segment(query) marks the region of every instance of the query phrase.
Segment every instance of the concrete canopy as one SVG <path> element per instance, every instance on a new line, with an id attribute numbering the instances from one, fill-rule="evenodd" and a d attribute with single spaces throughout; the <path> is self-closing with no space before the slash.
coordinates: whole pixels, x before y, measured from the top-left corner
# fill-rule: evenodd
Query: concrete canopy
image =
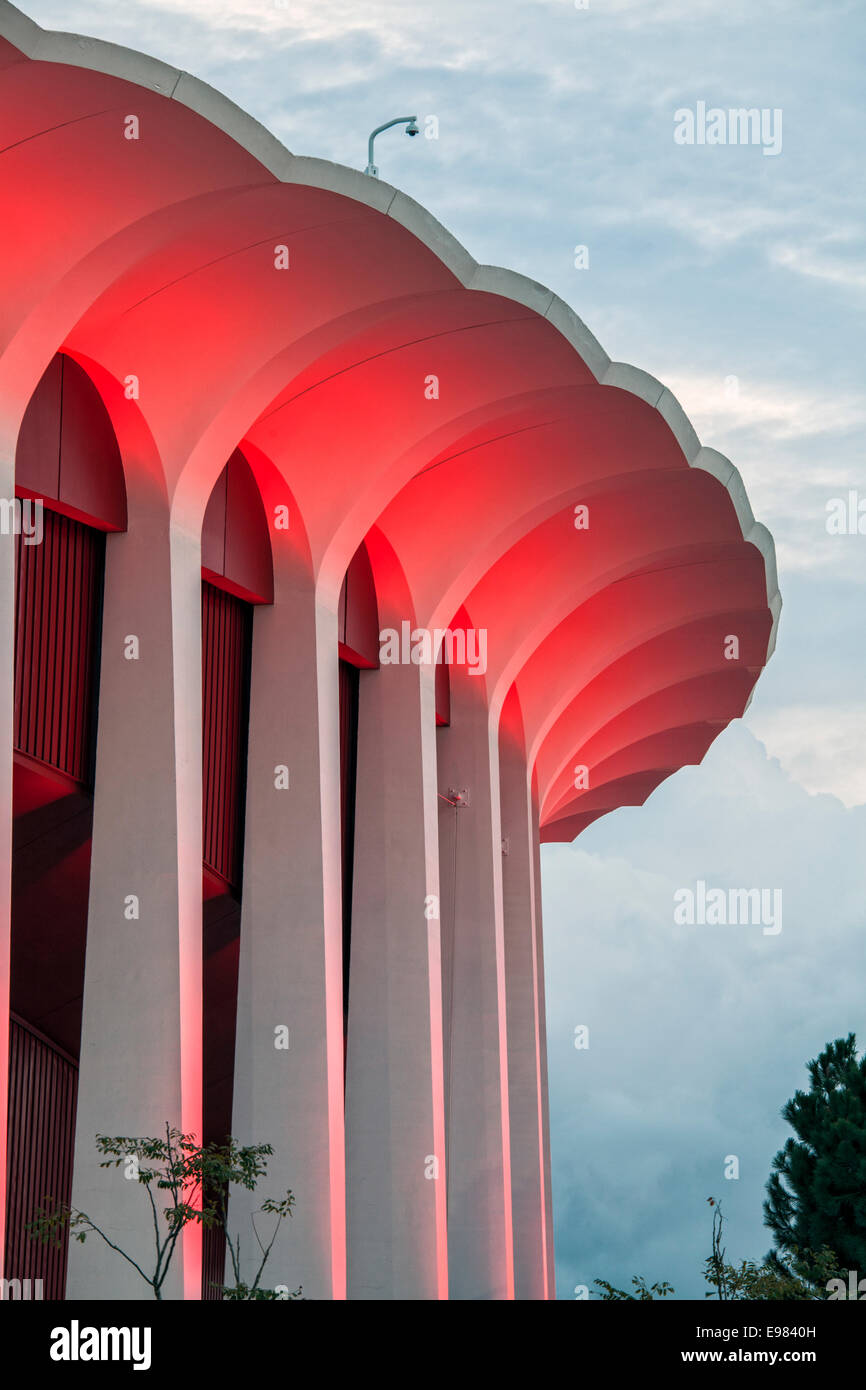
<path id="1" fill-rule="evenodd" d="M 12 496 L 20 425 L 42 375 L 60 352 L 86 373 L 111 419 L 123 465 L 129 528 L 107 542 L 98 742 L 73 1193 L 127 1220 L 122 1194 L 104 1192 L 89 1133 L 152 1133 L 171 1114 L 193 1133 L 202 1123 L 202 526 L 209 500 L 230 459 L 242 457 L 269 519 L 287 508 L 291 526 L 269 525 L 273 603 L 257 606 L 253 629 L 244 873 L 236 1008 L 233 1129 L 274 1140 L 275 1166 L 300 1197 L 282 1276 L 320 1297 L 551 1297 L 554 1291 L 538 841 L 572 839 L 607 810 L 642 803 L 665 776 L 702 758 L 714 737 L 742 712 L 773 648 L 780 607 L 771 536 L 755 520 L 733 464 L 700 442 L 674 397 L 650 375 L 610 359 L 570 308 L 537 282 L 475 261 L 426 211 L 394 188 L 351 169 L 293 155 L 247 115 L 190 75 L 114 45 L 45 31 L 0 0 L 0 134 L 5 202 L 0 227 L 0 496 Z M 343 889 L 338 640 L 341 587 L 363 542 L 373 624 L 485 636 L 484 665 L 451 666 L 450 711 L 437 728 L 439 679 L 405 662 L 359 676 L 355 837 L 348 957 Z M 76 1249 L 70 1288 L 114 1292 L 113 1275 Z M 145 877 L 146 927 L 119 935 L 116 906 Z M 201 1296 L 200 1252 L 190 1231 L 175 1289 Z M 292 1066 L 276 1063 L 270 1023 L 292 1020 Z M 132 675 L 117 654 L 125 633 L 140 633 L 147 658 Z M 0 649 L 14 651 L 13 604 L 0 605 Z M 11 720 L 14 663 L 3 659 L 0 707 Z M 293 796 L 276 798 L 272 770 L 290 766 Z M 12 789 L 12 737 L 8 721 L 0 777 Z M 442 1159 L 444 1182 L 430 1182 L 417 1157 Z M 7 593 L 15 592 L 11 545 L 0 547 Z M 0 837 L 0 882 L 10 881 L 9 837 Z"/>
<path id="2" fill-rule="evenodd" d="M 317 585 L 332 602 L 351 556 L 373 526 L 388 540 L 403 570 L 416 623 L 446 626 L 459 610 L 489 635 L 487 694 L 492 714 L 517 709 L 531 776 L 537 777 L 543 839 L 570 839 L 605 810 L 642 801 L 672 770 L 699 759 L 726 722 L 741 715 L 774 642 L 780 606 L 771 537 L 752 515 L 739 475 L 726 458 L 702 446 L 677 402 L 661 384 L 633 367 L 612 362 L 570 308 L 544 287 L 504 269 L 481 266 L 422 208 L 388 185 L 332 163 L 293 156 L 255 122 L 202 82 L 146 56 L 93 40 L 46 32 L 5 2 L 0 8 L 0 108 L 7 211 L 1 225 L 0 413 L 8 445 L 40 375 L 58 349 L 80 360 L 104 391 L 119 437 L 148 440 L 125 464 L 155 471 L 178 524 L 194 533 L 226 457 L 243 444 L 267 498 L 291 498 L 297 543 Z M 589 786 L 574 787 L 574 763 L 589 767 Z M 120 387 L 136 376 L 140 396 L 128 402 Z M 575 529 L 575 507 L 588 507 L 588 529 Z M 739 638 L 739 659 L 725 657 L 725 640 Z M 288 269 L 274 267 L 278 247 L 287 248 Z M 126 138 L 134 115 L 139 139 Z"/>

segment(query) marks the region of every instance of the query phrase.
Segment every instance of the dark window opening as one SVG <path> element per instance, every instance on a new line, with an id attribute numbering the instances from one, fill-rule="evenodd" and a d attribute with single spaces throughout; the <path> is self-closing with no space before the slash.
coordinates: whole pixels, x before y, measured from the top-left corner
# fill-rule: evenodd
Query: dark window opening
<path id="1" fill-rule="evenodd" d="M 233 891 L 241 891 L 252 619 L 251 605 L 207 583 L 202 583 L 203 862 Z"/>
<path id="2" fill-rule="evenodd" d="M 203 1142 L 222 1143 L 231 1134 L 232 1118 L 246 778 L 253 609 L 250 604 L 205 581 L 202 586 L 203 927 Z M 203 1232 L 202 1298 L 207 1301 L 219 1300 L 224 1277 L 225 1241 L 223 1230 L 211 1227 Z"/>
<path id="3" fill-rule="evenodd" d="M 351 929 L 357 772 L 359 693 L 360 671 L 342 659 L 339 663 L 339 712 L 340 734 L 342 903 L 344 1051 L 347 1033 L 351 944 Z"/>
<path id="4" fill-rule="evenodd" d="M 45 508 L 41 544 L 27 544 L 23 536 L 16 537 L 15 680 L 14 737 L 16 750 L 57 769 L 85 787 L 92 788 L 95 747 L 95 722 L 105 545 L 104 534 Z"/>
<path id="5" fill-rule="evenodd" d="M 30 1239 L 25 1228 L 46 1196 L 60 1202 L 70 1199 L 87 928 L 105 544 L 104 534 L 44 505 L 41 542 L 27 545 L 24 535 L 16 537 L 11 992 L 7 1228 L 5 1250 L 7 1279 L 41 1279 L 43 1298 L 62 1299 L 65 1287 L 66 1244 L 59 1251 Z"/>
<path id="6" fill-rule="evenodd" d="M 30 1298 L 63 1299 L 69 1232 L 63 1229 L 58 1246 L 32 1239 L 25 1228 L 46 1195 L 63 1204 L 71 1200 L 72 1170 L 78 1067 L 76 1059 L 14 1014 L 10 1018 L 9 1115 L 10 1122 L 7 1162 L 9 1205 L 5 1257 L 6 1278 L 31 1281 Z"/>

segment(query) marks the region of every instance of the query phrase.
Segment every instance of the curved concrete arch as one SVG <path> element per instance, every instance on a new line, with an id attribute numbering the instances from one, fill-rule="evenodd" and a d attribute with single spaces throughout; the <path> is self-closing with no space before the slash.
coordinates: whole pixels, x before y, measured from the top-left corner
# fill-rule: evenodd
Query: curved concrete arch
<path id="1" fill-rule="evenodd" d="M 599 388 L 587 386 L 552 393 L 539 403 L 541 420 L 531 424 L 528 409 L 513 410 L 506 400 L 482 431 L 477 428 L 448 445 L 428 466 L 417 472 L 382 513 L 379 521 L 410 566 L 420 611 L 427 613 L 426 624 L 434 627 L 448 621 L 478 582 L 521 538 L 568 505 L 576 506 L 638 485 L 641 474 L 670 475 L 683 471 L 668 437 L 646 438 L 639 443 L 641 423 L 626 411 L 597 414 L 593 409 Z M 418 533 L 417 516 L 425 517 L 426 544 Z M 447 550 L 437 542 L 447 535 Z"/>
<path id="2" fill-rule="evenodd" d="M 146 419 L 137 402 L 126 395 L 121 384 L 97 361 L 82 353 L 71 351 L 67 354 L 78 362 L 93 382 L 107 411 L 118 443 L 127 494 L 133 488 L 137 490 L 139 496 L 148 498 L 151 506 L 163 508 L 168 516 L 170 503 L 159 451 Z"/>
<path id="3" fill-rule="evenodd" d="M 9 284 L 4 300 L 4 344 L 50 287 L 104 242 L 157 211 L 189 202 L 199 196 L 270 181 L 255 161 L 196 118 L 186 129 L 178 128 L 179 112 L 160 98 L 115 83 L 110 98 L 94 92 L 90 100 L 99 110 L 88 119 L 73 107 L 57 111 L 43 130 L 44 108 L 67 91 L 70 70 L 50 68 L 43 71 L 38 65 L 24 64 L 6 70 L 0 102 L 5 130 L 13 137 L 1 153 L 5 181 L 39 188 L 39 200 L 30 202 L 0 234 Z M 124 109 L 133 104 L 151 139 L 124 139 Z M 88 170 L 88 176 L 72 192 L 64 175 L 72 163 Z M 36 130 L 15 130 L 15 124 L 28 109 L 37 112 Z M 85 96 L 100 79 L 82 71 L 74 78 Z M 56 237 L 57 225 L 64 225 L 64 238 Z"/>
<path id="4" fill-rule="evenodd" d="M 734 623 L 741 643 L 742 668 L 750 671 L 755 679 L 760 668 L 761 648 L 766 639 L 770 619 L 764 623 L 747 612 L 719 609 L 641 640 L 608 664 L 565 704 L 566 695 L 558 703 L 559 711 L 537 742 L 537 758 L 542 814 L 545 818 L 570 778 L 572 765 L 585 762 L 586 743 L 584 691 L 591 698 L 604 686 L 618 687 L 622 681 L 628 681 L 627 689 L 660 690 L 689 676 L 707 674 L 722 669 L 724 643 Z M 614 696 L 609 694 L 612 712 L 618 708 Z M 682 651 L 685 642 L 693 643 L 693 650 Z"/>
<path id="5" fill-rule="evenodd" d="M 699 764 L 722 727 L 707 720 L 698 722 L 673 724 L 649 731 L 641 737 L 621 746 L 614 752 L 590 765 L 594 788 L 599 790 L 609 783 L 625 777 L 658 773 L 665 779 L 681 766 Z M 565 804 L 576 808 L 578 803 L 573 801 Z M 678 754 L 682 752 L 682 762 L 678 762 Z"/>
<path id="6" fill-rule="evenodd" d="M 86 343 L 91 353 L 96 353 L 99 327 L 106 321 L 114 322 L 121 318 L 125 319 L 142 304 L 150 304 L 159 299 L 159 306 L 166 312 L 161 299 L 177 285 L 190 279 L 188 275 L 172 280 L 168 286 L 148 293 L 143 293 L 147 285 L 142 279 L 139 267 L 135 267 L 122 277 L 123 282 L 133 281 L 131 290 L 125 282 L 121 291 L 119 281 L 111 288 L 70 336 L 72 343 Z M 235 422 L 223 439 L 222 445 L 216 452 L 217 460 L 234 442 L 233 438 L 243 434 L 249 422 L 248 416 L 255 419 L 255 413 L 258 408 L 263 418 L 261 430 L 272 434 L 276 424 L 282 424 L 285 428 L 286 416 L 283 412 L 298 400 L 299 393 L 304 395 L 299 407 L 321 411 L 321 402 L 319 396 L 312 402 L 299 389 L 300 384 L 293 383 L 286 390 L 285 394 L 289 399 L 270 401 L 268 388 L 258 384 L 256 406 L 252 409 L 233 400 L 230 407 L 223 406 L 224 411 L 231 408 L 235 418 Z M 467 302 L 469 297 L 464 294 L 461 301 L 455 304 L 456 313 L 452 315 L 452 323 L 445 326 L 439 325 L 437 351 L 441 354 L 443 350 L 442 340 L 447 339 L 454 342 L 458 351 L 466 342 L 457 335 L 470 327 L 481 333 L 513 315 L 513 306 L 501 306 L 493 301 L 481 307 L 478 296 Z M 424 328 L 416 323 L 425 308 L 434 307 L 441 318 L 441 304 L 434 301 L 432 294 L 428 294 L 426 300 L 423 295 L 416 296 L 411 302 L 415 312 L 416 325 L 409 346 L 422 353 L 428 349 L 424 345 L 430 340 L 423 336 Z M 254 373 L 250 381 L 282 383 L 282 378 L 274 373 L 280 372 L 283 378 L 291 366 L 287 354 L 292 350 L 283 350 L 282 355 L 268 361 L 258 374 Z M 213 381 L 207 351 L 187 352 L 188 360 L 198 364 L 199 375 L 203 377 L 211 394 L 221 398 L 225 395 L 224 383 Z M 115 341 L 112 346 L 116 361 L 115 371 L 120 371 L 122 358 L 129 362 L 138 360 L 136 342 L 134 334 L 129 343 L 119 348 Z M 338 382 L 332 375 L 319 389 L 329 388 L 333 389 L 346 388 L 347 370 L 344 365 Z M 373 300 L 373 318 L 381 325 L 386 313 L 386 301 Z M 562 359 L 567 378 L 573 378 L 578 365 L 572 355 Z M 167 454 L 184 452 L 185 442 L 167 441 L 164 447 Z M 395 352 L 404 345 L 399 342 L 387 344 L 388 359 L 393 362 Z M 162 364 L 165 378 L 174 379 L 174 364 L 170 361 Z M 176 304 L 169 316 L 182 322 L 190 318 L 190 314 L 178 313 Z M 332 339 L 337 331 L 336 326 L 327 321 L 321 330 L 330 332 Z M 151 372 L 150 386 L 151 398 L 159 398 L 160 392 L 154 388 L 153 375 Z M 316 330 L 301 336 L 301 342 L 310 341 L 316 337 Z M 155 344 L 160 338 L 155 331 L 143 336 Z M 527 319 L 512 320 L 512 326 L 531 322 Z M 317 254 L 328 256 L 327 248 L 317 247 Z M 368 307 L 365 302 L 356 313 L 368 313 Z M 522 359 L 526 357 L 527 346 L 520 343 Z M 192 450 L 192 457 L 201 446 L 200 437 Z M 352 311 L 343 316 L 347 324 L 352 322 Z M 216 262 L 221 268 L 225 268 L 226 260 L 225 256 Z M 88 318 L 92 319 L 97 327 L 89 332 Z M 205 393 L 192 391 L 196 399 L 204 399 Z M 297 314 L 293 309 L 294 330 L 297 334 Z M 293 453 L 298 454 L 297 442 L 294 437 L 292 443 Z M 206 269 L 215 263 L 210 257 L 204 263 Z M 458 328 L 454 326 L 453 318 L 463 319 Z M 200 263 L 201 249 L 196 251 L 196 265 Z M 257 251 L 263 243 L 257 240 L 252 249 Z M 545 380 L 539 363 L 538 374 L 539 380 Z M 501 372 L 502 344 L 498 345 Z M 551 373 L 549 363 L 546 379 L 549 384 Z M 248 276 L 242 276 L 246 293 Z M 243 372 L 248 371 L 249 363 L 244 361 Z M 515 362 L 515 371 L 519 372 L 521 363 Z M 380 391 L 386 388 L 387 383 L 379 383 Z M 216 301 L 221 297 L 214 293 L 210 298 Z M 253 345 L 244 343 L 245 352 Z M 401 296 L 394 296 L 395 302 L 400 303 Z M 403 313 L 407 313 L 405 295 Z M 256 427 L 254 423 L 250 432 L 254 434 Z M 317 346 L 321 348 L 321 332 Z M 375 507 L 369 514 L 375 517 Z M 310 386 L 305 386 L 305 393 L 310 390 Z M 296 355 L 294 366 L 299 365 Z M 272 452 L 276 453 L 275 447 L 271 445 Z M 381 349 L 377 357 L 384 355 Z M 161 354 L 157 354 L 157 360 L 161 360 Z M 585 376 L 585 370 L 581 368 L 581 374 Z M 135 301 L 130 304 L 130 297 Z"/>
<path id="7" fill-rule="evenodd" d="M 554 827 L 579 815 L 592 814 L 595 820 L 619 807 L 615 793 L 623 786 L 651 785 L 652 791 L 681 767 L 700 764 L 713 741 L 718 737 L 724 726 L 722 722 L 705 721 L 670 724 L 633 740 L 591 767 L 593 797 L 581 807 L 581 797 L 563 797 L 544 822 L 543 828 Z"/>
<path id="8" fill-rule="evenodd" d="M 514 681 L 526 734 L 528 762 L 532 765 L 549 730 L 576 696 L 608 667 L 638 646 L 697 622 L 730 612 L 754 620 L 754 610 L 749 606 L 753 591 L 751 577 L 736 547 L 728 557 L 691 565 L 681 565 L 634 576 L 599 592 L 571 614 L 540 645 Z"/>
<path id="9" fill-rule="evenodd" d="M 618 515 L 610 518 L 596 505 L 592 516 L 599 518 L 588 530 L 576 533 L 570 508 L 547 520 L 526 536 L 496 563 L 468 597 L 466 607 L 474 625 L 495 634 L 495 643 L 490 646 L 486 679 L 491 709 L 498 714 L 506 690 L 533 652 L 566 615 L 598 588 L 648 567 L 655 568 L 707 553 L 708 546 L 737 544 L 736 521 L 716 506 L 711 487 L 700 492 L 691 473 L 654 489 L 648 474 L 626 495 L 617 497 Z M 677 517 L 687 512 L 689 544 L 684 546 Z"/>
<path id="10" fill-rule="evenodd" d="M 36 282 L 23 320 L 8 334 L 0 359 L 0 401 L 8 393 L 10 383 L 17 384 L 28 375 L 35 381 L 55 352 L 59 350 L 82 317 L 116 278 L 133 263 L 149 253 L 169 234 L 175 220 L 188 218 L 190 208 L 201 202 L 213 203 L 220 195 L 208 192 L 165 205 L 117 231 L 88 250 L 82 258 L 70 262 L 58 280 L 50 284 L 42 280 Z"/>
<path id="11" fill-rule="evenodd" d="M 606 664 L 586 682 L 548 728 L 538 751 L 536 764 L 544 816 L 555 799 L 567 789 L 568 769 L 595 733 L 632 702 L 639 691 L 641 700 L 690 678 L 731 669 L 748 669 L 753 682 L 760 667 L 760 649 L 770 623 L 741 611 L 733 616 L 725 609 L 677 625 L 638 643 Z M 736 668 L 724 658 L 724 645 L 729 629 L 726 625 L 730 616 L 737 618 L 743 658 Z"/>
<path id="12" fill-rule="evenodd" d="M 617 752 L 589 769 L 593 777 L 592 796 L 586 790 L 581 797 L 563 798 L 541 825 L 543 829 L 557 826 L 575 816 L 592 812 L 596 818 L 620 808 L 615 794 L 624 784 L 632 788 L 647 781 L 653 791 L 683 766 L 700 764 L 712 742 L 720 735 L 723 725 L 707 721 L 688 724 L 668 724 L 624 745 Z M 682 744 L 682 759 L 678 763 L 676 749 L 678 742 Z"/>
<path id="13" fill-rule="evenodd" d="M 744 703 L 736 707 L 737 699 L 745 701 L 757 677 L 755 670 L 744 667 L 722 670 L 712 666 L 702 666 L 698 660 L 692 670 L 685 668 L 682 680 L 660 683 L 651 678 L 640 691 L 640 698 L 627 698 L 583 737 L 579 745 L 581 753 L 585 753 L 594 739 L 612 753 L 617 737 L 628 743 L 650 731 L 657 731 L 670 726 L 665 721 L 690 723 L 705 719 L 716 722 L 723 717 L 717 711 L 722 706 L 729 711 L 727 716 L 729 720 L 740 716 Z M 549 787 L 546 802 L 545 820 L 550 819 L 551 809 L 558 797 L 568 797 L 564 787 L 567 777 L 560 776 L 558 782 Z M 641 720 L 660 720 L 651 729 L 641 724 Z M 699 702 L 705 695 L 708 701 L 707 709 L 701 709 Z"/>
<path id="14" fill-rule="evenodd" d="M 280 350 L 245 381 L 241 390 L 221 406 L 195 442 L 178 478 L 176 494 L 180 509 L 194 515 L 200 500 L 202 481 L 212 476 L 220 458 L 240 440 L 263 456 L 268 456 L 281 468 L 294 501 L 294 513 L 315 549 L 317 573 L 321 567 L 321 554 L 331 536 L 327 529 L 316 528 L 315 493 L 299 493 L 300 469 L 291 466 L 291 451 L 271 423 L 295 393 L 313 389 L 305 384 L 310 373 L 316 374 L 319 363 L 326 363 L 336 350 L 344 357 L 348 345 L 396 315 L 400 320 L 415 307 L 443 296 L 413 295 L 366 303 L 324 323 Z M 332 589 L 339 588 L 346 563 L 362 539 L 366 528 L 356 527 L 340 549 L 339 560 L 331 566 Z M 322 476 L 317 457 L 311 474 L 313 483 Z"/>
<path id="15" fill-rule="evenodd" d="M 334 582 L 371 524 L 383 524 L 387 507 L 422 465 L 461 438 L 467 416 L 495 421 L 515 394 L 529 399 L 531 382 L 547 387 L 558 372 L 562 384 L 571 384 L 580 367 L 562 356 L 555 366 L 544 350 L 550 331 L 522 319 L 457 328 L 399 346 L 387 354 L 388 373 L 383 372 L 383 358 L 367 359 L 268 412 L 250 429 L 250 436 L 275 457 L 290 453 L 293 483 L 302 496 L 305 515 L 317 513 L 323 567 Z M 444 363 L 455 370 L 455 385 L 443 399 L 425 401 L 424 384 L 429 371 Z M 490 381 L 476 373 L 465 355 L 494 342 L 497 349 L 498 379 Z M 334 471 L 323 478 L 319 459 L 327 455 Z M 344 478 L 351 477 L 355 486 L 348 494 Z M 383 399 L 390 404 L 386 413 L 380 408 Z"/>
<path id="16" fill-rule="evenodd" d="M 668 685 L 628 705 L 597 731 L 596 737 L 607 749 L 600 762 L 652 734 L 660 734 L 677 727 L 700 723 L 717 724 L 719 733 L 732 719 L 737 718 L 756 677 L 755 673 L 740 669 L 727 672 L 712 672 L 696 675 L 676 685 Z M 619 804 L 612 792 L 625 779 L 621 777 L 570 797 L 566 794 L 544 818 L 542 830 L 548 832 L 576 812 L 577 806 L 597 812 L 615 809 Z M 658 772 L 653 788 L 668 776 L 672 768 Z"/>
<path id="17" fill-rule="evenodd" d="M 618 781 L 625 771 L 614 775 L 602 770 L 620 758 L 627 764 L 630 749 L 640 746 L 648 739 L 674 733 L 679 729 L 698 725 L 711 731 L 700 757 L 686 759 L 690 763 L 701 761 L 710 744 L 723 732 L 727 722 L 738 717 L 737 698 L 745 700 L 751 687 L 748 675 L 741 672 L 729 678 L 730 689 L 723 696 L 729 712 L 726 720 L 708 707 L 705 717 L 698 718 L 696 710 L 692 709 L 682 716 L 678 706 L 681 693 L 676 685 L 661 687 L 651 694 L 660 697 L 670 694 L 670 707 L 659 713 L 639 701 L 623 710 L 571 755 L 568 771 L 552 784 L 542 816 L 542 824 L 546 826 L 582 809 L 582 799 L 591 789 L 595 805 L 607 782 Z M 571 778 L 571 763 L 576 767 L 586 768 L 590 786 L 577 789 Z M 693 672 L 685 674 L 690 681 L 708 677 L 726 678 L 727 674 L 696 666 Z M 660 782 L 677 770 L 675 762 L 647 765 L 642 770 L 658 770 Z M 625 733 L 618 717 L 632 714 L 649 722 Z M 699 692 L 702 698 L 709 692 L 703 685 Z M 602 744 L 602 739 L 609 739 L 611 747 Z M 614 747 L 620 737 L 626 740 Z M 616 809 L 612 801 L 606 808 Z"/>
<path id="18" fill-rule="evenodd" d="M 399 262 L 393 253 L 376 262 L 370 254 L 370 237 L 380 238 L 382 228 L 353 228 L 352 247 L 344 245 L 343 224 L 337 222 L 308 233 L 307 264 L 304 279 L 288 269 L 280 283 L 285 288 L 278 307 L 274 302 L 274 242 L 260 242 L 210 264 L 206 271 L 179 278 L 155 293 L 141 293 L 146 283 L 134 268 L 113 285 L 69 335 L 69 342 L 98 357 L 120 380 L 133 373 L 139 380 L 142 401 L 164 454 L 172 483 L 226 401 L 234 402 L 289 342 L 320 330 L 336 316 L 332 266 L 335 255 L 344 262 L 348 279 L 341 289 L 340 313 L 363 308 L 371 301 L 406 294 L 418 280 L 417 266 L 394 271 Z M 189 407 L 179 414 L 174 403 L 177 380 L 184 381 Z M 244 426 L 252 426 L 255 415 L 240 405 Z"/>

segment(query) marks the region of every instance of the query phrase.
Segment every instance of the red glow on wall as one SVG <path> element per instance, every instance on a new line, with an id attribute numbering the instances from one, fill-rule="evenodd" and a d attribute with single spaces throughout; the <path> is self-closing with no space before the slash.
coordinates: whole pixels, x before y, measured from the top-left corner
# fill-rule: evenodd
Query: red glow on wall
<path id="1" fill-rule="evenodd" d="M 260 494 L 252 471 L 240 451 L 236 450 L 218 478 L 210 495 L 202 526 L 202 578 L 220 588 L 252 603 L 271 603 L 273 599 L 273 577 L 269 530 Z"/>
<path id="2" fill-rule="evenodd" d="M 346 662 L 359 668 L 373 668 L 379 665 L 379 627 L 376 592 L 372 569 L 366 545 L 361 543 L 348 567 L 339 596 L 338 609 L 339 656 Z"/>
<path id="3" fill-rule="evenodd" d="M 71 1194 L 77 1077 L 75 1060 L 14 1015 L 10 1021 L 8 1168 L 8 1216 L 5 1249 L 5 1278 L 43 1280 L 43 1299 L 62 1299 L 64 1295 L 68 1232 L 63 1234 L 59 1249 L 31 1238 L 25 1228 L 47 1196 L 57 1203 L 69 1202 Z M 38 1296 L 31 1288 L 31 1299 Z"/>
<path id="4" fill-rule="evenodd" d="M 16 489 L 26 496 L 48 498 L 54 509 L 105 531 L 125 530 L 127 517 L 125 483 L 121 458 L 111 421 L 97 389 L 81 366 L 63 353 L 55 355 L 36 388 L 22 420 L 16 451 L 15 469 Z"/>
<path id="5" fill-rule="evenodd" d="M 94 530 L 46 509 L 43 513 L 44 533 L 42 544 L 27 544 L 23 536 L 16 537 L 16 640 L 14 740 L 16 748 L 60 770 L 81 783 L 89 783 L 93 737 L 92 715 L 97 674 L 96 640 L 98 635 L 104 551 L 103 537 Z"/>
<path id="6" fill-rule="evenodd" d="M 251 610 L 247 604 L 207 583 L 202 583 L 202 663 L 203 833 L 203 862 L 233 888 L 239 888 L 241 882 L 243 822 L 251 633 Z"/>

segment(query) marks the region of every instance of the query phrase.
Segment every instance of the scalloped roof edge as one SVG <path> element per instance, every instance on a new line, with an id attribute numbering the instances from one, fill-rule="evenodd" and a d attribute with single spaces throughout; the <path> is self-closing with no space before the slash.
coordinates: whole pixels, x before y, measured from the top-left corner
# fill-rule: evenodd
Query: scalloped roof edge
<path id="1" fill-rule="evenodd" d="M 729 459 L 714 449 L 702 445 L 688 417 L 673 393 L 649 373 L 629 364 L 613 362 L 571 306 L 544 285 L 505 267 L 479 265 L 461 243 L 422 204 L 385 182 L 335 162 L 292 154 L 267 128 L 203 80 L 141 52 L 98 39 L 43 28 L 6 0 L 0 0 L 0 34 L 30 59 L 86 68 L 142 86 L 189 107 L 242 147 L 279 181 L 314 186 L 360 201 L 395 219 L 424 244 L 465 287 L 506 297 L 547 319 L 576 351 L 599 383 L 627 390 L 657 410 L 673 433 L 690 467 L 707 470 L 728 490 L 745 541 L 756 547 L 764 559 L 768 608 L 772 617 L 766 660 L 774 654 L 781 604 L 773 537 L 767 528 L 755 520 L 740 473 Z"/>

